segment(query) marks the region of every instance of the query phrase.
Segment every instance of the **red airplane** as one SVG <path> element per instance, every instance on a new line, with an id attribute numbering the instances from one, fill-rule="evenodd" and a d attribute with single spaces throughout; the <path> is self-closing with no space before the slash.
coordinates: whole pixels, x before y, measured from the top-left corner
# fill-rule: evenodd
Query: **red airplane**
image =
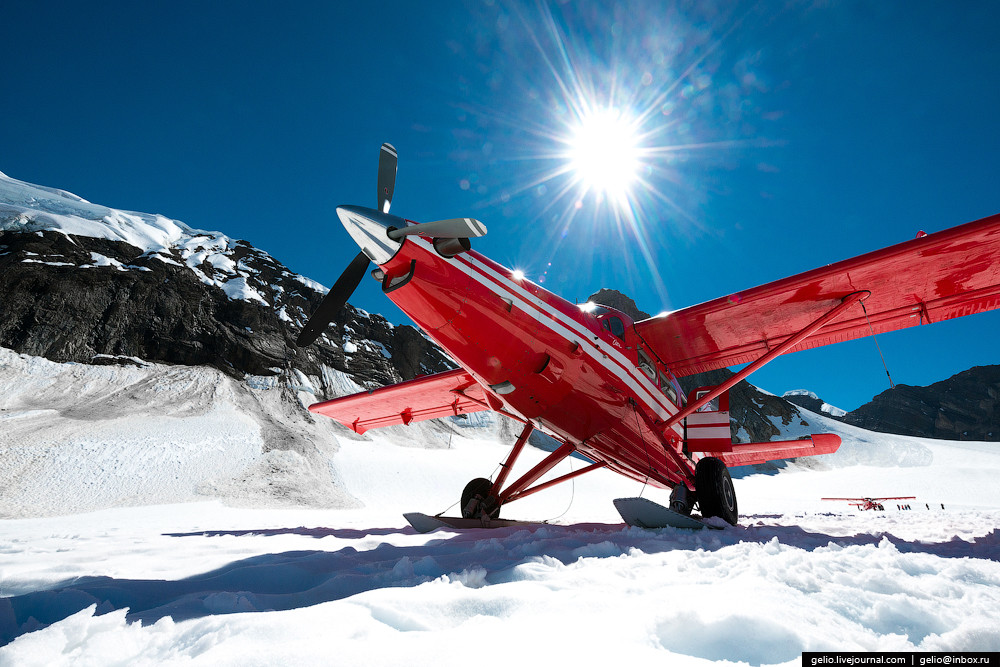
<path id="1" fill-rule="evenodd" d="M 884 507 L 880 501 L 891 500 L 907 500 L 917 498 L 913 496 L 905 497 L 853 498 L 822 498 L 822 500 L 835 501 L 850 501 L 848 505 L 856 506 L 862 511 L 870 510 L 875 511 L 884 511 Z"/>
<path id="2" fill-rule="evenodd" d="M 688 516 L 696 503 L 703 517 L 717 516 L 734 525 L 739 517 L 736 496 L 727 467 L 833 452 L 841 445 L 838 435 L 819 434 L 796 441 L 733 444 L 728 411 L 728 389 L 782 354 L 1000 307 L 1000 214 L 777 281 L 638 322 L 609 307 L 573 304 L 470 249 L 470 238 L 486 235 L 485 225 L 468 217 L 420 224 L 388 214 L 395 183 L 396 151 L 384 143 L 379 157 L 377 210 L 348 205 L 337 208 L 338 217 L 361 249 L 305 326 L 297 342 L 306 346 L 322 334 L 375 261 L 384 293 L 462 368 L 312 405 L 310 411 L 332 417 L 359 434 L 374 428 L 491 409 L 525 425 L 496 480 L 473 479 L 461 493 L 461 516 L 488 524 L 504 505 L 595 469 L 607 468 L 641 482 L 672 490 L 670 510 Z M 532 430 L 537 428 L 561 442 L 560 447 L 508 486 L 507 479 Z M 683 394 L 677 377 L 748 363 L 724 383 Z M 536 482 L 556 465 L 576 451 L 593 461 L 584 468 L 543 483 Z M 625 519 L 631 523 L 650 526 L 648 519 Z"/>

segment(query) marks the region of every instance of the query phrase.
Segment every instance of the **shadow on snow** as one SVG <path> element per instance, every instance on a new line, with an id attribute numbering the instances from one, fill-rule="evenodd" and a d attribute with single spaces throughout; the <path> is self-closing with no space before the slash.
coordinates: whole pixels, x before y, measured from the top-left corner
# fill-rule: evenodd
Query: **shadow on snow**
<path id="1" fill-rule="evenodd" d="M 678 550 L 713 551 L 741 543 L 768 543 L 776 538 L 780 544 L 810 551 L 833 544 L 841 547 L 877 545 L 887 538 L 900 553 L 924 553 L 947 558 L 967 557 L 1000 560 L 1000 528 L 969 543 L 956 537 L 944 542 L 904 541 L 886 533 L 836 536 L 792 526 L 754 525 L 700 532 L 670 528 L 652 531 L 607 524 L 581 524 L 566 526 L 540 524 L 483 531 L 443 532 L 422 545 L 401 547 L 385 543 L 362 551 L 349 546 L 334 551 L 310 550 L 265 554 L 234 562 L 214 571 L 174 581 L 81 577 L 50 589 L 0 599 L 0 647 L 21 635 L 43 628 L 96 604 L 96 615 L 127 608 L 127 620 L 151 624 L 167 615 L 179 621 L 219 614 L 287 610 L 341 599 L 379 588 L 416 586 L 449 575 L 484 571 L 486 585 L 519 580 L 517 566 L 544 556 L 568 564 L 584 557 L 601 558 L 617 557 L 635 550 L 648 554 Z M 180 539 L 229 535 L 302 535 L 318 538 L 362 539 L 376 536 L 413 534 L 412 528 L 367 529 L 289 528 L 169 534 Z"/>

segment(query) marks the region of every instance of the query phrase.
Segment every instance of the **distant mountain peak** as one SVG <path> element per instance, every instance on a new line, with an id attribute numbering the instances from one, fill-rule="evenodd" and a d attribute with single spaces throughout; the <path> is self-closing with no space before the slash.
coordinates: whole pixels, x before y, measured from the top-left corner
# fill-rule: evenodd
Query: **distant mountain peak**
<path id="1" fill-rule="evenodd" d="M 803 389 L 797 389 L 788 391 L 783 394 L 783 398 L 796 405 L 817 413 L 839 419 L 848 413 L 837 407 L 831 405 L 822 400 L 817 394 L 811 391 Z"/>
<path id="2" fill-rule="evenodd" d="M 637 321 L 647 319 L 652 316 L 640 310 L 634 300 L 621 292 L 612 289 L 602 288 L 588 298 L 588 301 L 615 309 L 620 311 Z"/>

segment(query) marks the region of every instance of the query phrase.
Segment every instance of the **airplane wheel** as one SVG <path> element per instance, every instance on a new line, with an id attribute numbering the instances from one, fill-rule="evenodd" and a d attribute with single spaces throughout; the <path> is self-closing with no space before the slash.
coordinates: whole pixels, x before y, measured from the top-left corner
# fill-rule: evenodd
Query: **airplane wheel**
<path id="1" fill-rule="evenodd" d="M 496 498 L 489 497 L 493 482 L 484 478 L 477 478 L 470 481 L 462 492 L 461 501 L 461 513 L 463 518 L 478 518 L 484 510 L 491 519 L 499 517 L 500 506 Z"/>
<path id="2" fill-rule="evenodd" d="M 707 457 L 700 460 L 696 466 L 695 477 L 696 491 L 701 512 L 703 517 L 718 516 L 732 525 L 736 525 L 738 518 L 737 500 L 731 477 L 725 464 L 719 459 L 712 457 Z"/>

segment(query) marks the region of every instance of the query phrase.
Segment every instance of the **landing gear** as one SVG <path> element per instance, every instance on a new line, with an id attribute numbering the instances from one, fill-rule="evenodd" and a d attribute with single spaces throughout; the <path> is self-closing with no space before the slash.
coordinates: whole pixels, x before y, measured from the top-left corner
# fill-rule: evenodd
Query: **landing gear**
<path id="1" fill-rule="evenodd" d="M 694 497 L 689 491 L 684 483 L 680 483 L 674 487 L 670 495 L 669 509 L 677 513 L 687 516 L 691 514 Z"/>
<path id="2" fill-rule="evenodd" d="M 712 457 L 705 457 L 697 463 L 695 474 L 696 491 L 702 516 L 706 518 L 714 516 L 718 516 L 732 525 L 736 525 L 738 518 L 737 500 L 730 475 L 724 463 L 719 459 Z"/>
<path id="3" fill-rule="evenodd" d="M 461 514 L 463 518 L 478 518 L 485 516 L 491 519 L 495 519 L 499 516 L 500 506 L 499 500 L 490 494 L 493 484 L 490 480 L 483 478 L 477 478 L 470 481 L 463 490 L 461 497 Z"/>
<path id="4" fill-rule="evenodd" d="M 462 493 L 460 503 L 461 518 L 457 517 L 430 516 L 419 513 L 409 513 L 404 515 L 408 522 L 419 532 L 426 532 L 445 526 L 456 528 L 493 528 L 520 525 L 525 522 L 498 519 L 501 506 L 607 465 L 605 462 L 596 462 L 543 483 L 535 484 L 542 477 L 576 450 L 576 445 L 565 442 L 510 485 L 505 487 L 506 480 L 535 426 L 527 422 L 506 461 L 502 463 L 496 480 L 492 482 L 484 478 L 473 479 L 465 487 Z"/>

